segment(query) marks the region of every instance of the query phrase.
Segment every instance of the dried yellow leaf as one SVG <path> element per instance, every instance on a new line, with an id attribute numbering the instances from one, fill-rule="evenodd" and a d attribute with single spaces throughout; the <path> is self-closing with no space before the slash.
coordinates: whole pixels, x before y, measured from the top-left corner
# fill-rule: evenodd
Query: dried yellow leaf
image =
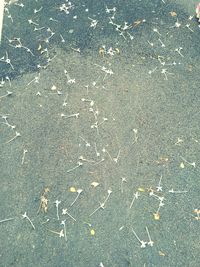
<path id="1" fill-rule="evenodd" d="M 101 47 L 100 49 L 99 47 L 99 54 L 100 56 L 104 56 L 105 53 L 105 49 Z"/>
<path id="2" fill-rule="evenodd" d="M 75 187 L 70 187 L 69 191 L 72 192 L 76 192 L 77 191 Z"/>
<path id="3" fill-rule="evenodd" d="M 156 213 L 153 214 L 155 220 L 160 220 L 160 215 L 158 212 Z"/>
<path id="4" fill-rule="evenodd" d="M 195 212 L 193 213 L 200 214 L 200 210 L 198 209 L 196 209 L 192 211 Z"/>
<path id="5" fill-rule="evenodd" d="M 120 50 L 117 48 L 115 48 L 116 53 L 119 54 L 120 54 Z"/>
<path id="6" fill-rule="evenodd" d="M 37 49 L 39 52 L 42 48 L 42 47 L 40 43 Z"/>
<path id="7" fill-rule="evenodd" d="M 140 192 L 145 192 L 145 189 L 141 187 L 139 187 L 138 190 Z"/>
<path id="8" fill-rule="evenodd" d="M 90 233 L 93 237 L 95 235 L 95 231 L 96 230 L 92 229 L 91 228 Z"/>
<path id="9" fill-rule="evenodd" d="M 91 186 L 95 187 L 94 188 L 98 186 L 100 184 L 97 182 L 93 182 L 92 181 Z"/>
<path id="10" fill-rule="evenodd" d="M 159 251 L 159 255 L 161 256 L 165 256 L 165 253 L 161 251 Z"/>
<path id="11" fill-rule="evenodd" d="M 180 167 L 181 168 L 183 169 L 185 167 L 183 162 L 181 162 Z"/>

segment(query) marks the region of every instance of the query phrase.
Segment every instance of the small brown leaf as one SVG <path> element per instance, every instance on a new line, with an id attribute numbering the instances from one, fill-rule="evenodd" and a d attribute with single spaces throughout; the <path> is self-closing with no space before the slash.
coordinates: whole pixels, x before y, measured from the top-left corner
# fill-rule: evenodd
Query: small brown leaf
<path id="1" fill-rule="evenodd" d="M 175 11 L 172 11 L 168 13 L 173 17 L 177 16 L 177 13 Z"/>
<path id="2" fill-rule="evenodd" d="M 139 25 L 142 21 L 140 20 L 135 21 L 133 23 L 133 27 L 135 27 Z"/>

